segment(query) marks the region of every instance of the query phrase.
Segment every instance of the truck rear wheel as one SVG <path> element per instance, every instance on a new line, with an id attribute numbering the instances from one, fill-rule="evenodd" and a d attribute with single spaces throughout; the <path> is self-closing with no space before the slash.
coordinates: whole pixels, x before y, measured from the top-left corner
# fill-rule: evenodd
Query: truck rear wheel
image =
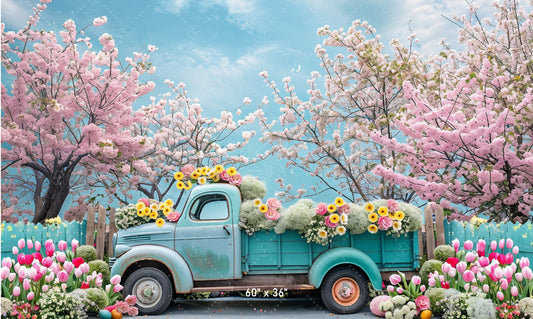
<path id="1" fill-rule="evenodd" d="M 322 300 L 328 309 L 335 313 L 344 314 L 354 313 L 360 310 L 365 305 L 369 295 L 369 291 L 368 282 L 364 276 L 358 271 L 349 267 L 344 267 L 335 269 L 326 275 L 321 287 L 321 296 Z"/>
<path id="2" fill-rule="evenodd" d="M 134 271 L 127 279 L 124 285 L 124 290 L 127 295 L 129 294 L 137 296 L 137 305 L 140 314 L 156 315 L 160 314 L 166 310 L 172 299 L 172 289 L 170 280 L 162 271 L 156 268 L 146 267 Z"/>

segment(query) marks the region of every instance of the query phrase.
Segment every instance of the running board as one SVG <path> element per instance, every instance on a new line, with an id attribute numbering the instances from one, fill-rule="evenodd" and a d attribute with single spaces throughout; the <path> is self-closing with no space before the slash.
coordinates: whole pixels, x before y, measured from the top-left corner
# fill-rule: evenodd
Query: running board
<path id="1" fill-rule="evenodd" d="M 313 290 L 317 288 L 313 285 L 303 284 L 297 284 L 295 285 L 287 285 L 289 286 L 281 285 L 267 285 L 245 286 L 224 286 L 204 287 L 200 287 L 192 288 L 191 291 L 192 293 L 201 292 L 228 291 L 226 292 L 235 291 L 243 291 L 255 289 L 257 291 L 265 291 L 274 290 L 280 291 L 282 288 L 284 291 L 305 290 Z"/>

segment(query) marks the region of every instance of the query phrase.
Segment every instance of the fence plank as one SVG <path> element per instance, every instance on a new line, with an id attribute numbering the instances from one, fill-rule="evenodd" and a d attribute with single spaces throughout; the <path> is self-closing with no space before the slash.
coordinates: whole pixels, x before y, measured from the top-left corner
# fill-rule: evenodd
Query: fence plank
<path id="1" fill-rule="evenodd" d="M 434 231 L 433 218 L 433 211 L 430 206 L 432 206 L 428 204 L 424 209 L 424 216 L 426 232 L 427 252 L 428 259 L 433 259 L 434 257 L 435 239 Z"/>
<path id="2" fill-rule="evenodd" d="M 113 241 L 113 236 L 118 230 L 118 229 L 115 222 L 115 209 L 111 207 L 109 217 L 109 223 L 107 232 L 108 240 L 108 246 L 107 244 L 109 258 L 110 257 L 114 257 L 113 250 L 113 246 L 112 239 Z"/>
<path id="3" fill-rule="evenodd" d="M 87 224 L 86 237 L 85 244 L 93 246 L 94 244 L 95 221 L 95 207 L 92 206 L 88 208 L 86 220 L 87 218 Z"/>
<path id="4" fill-rule="evenodd" d="M 98 214 L 97 235 L 96 244 L 97 254 L 97 258 L 99 259 L 103 259 L 104 255 L 105 246 L 106 226 L 106 211 L 102 206 L 98 206 Z"/>
<path id="5" fill-rule="evenodd" d="M 440 205 L 436 205 L 434 212 L 435 216 L 435 220 L 436 240 L 436 244 L 439 245 L 444 245 L 445 243 L 445 238 L 443 220 L 444 220 L 443 209 Z"/>

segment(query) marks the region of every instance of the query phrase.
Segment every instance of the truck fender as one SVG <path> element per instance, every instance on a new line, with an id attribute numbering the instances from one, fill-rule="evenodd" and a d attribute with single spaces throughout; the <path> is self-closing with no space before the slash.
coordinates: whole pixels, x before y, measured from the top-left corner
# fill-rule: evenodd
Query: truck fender
<path id="1" fill-rule="evenodd" d="M 131 247 L 131 249 L 118 258 L 114 263 L 111 270 L 111 276 L 118 275 L 123 276 L 123 275 L 129 267 L 137 262 L 145 260 L 153 260 L 164 264 L 169 270 L 173 280 L 175 291 L 179 293 L 183 292 L 184 293 L 189 292 L 193 287 L 193 283 L 192 274 L 185 260 L 177 253 L 173 250 L 162 246 L 150 245 L 139 245 Z"/>
<path id="2" fill-rule="evenodd" d="M 362 270 L 370 280 L 376 290 L 382 290 L 382 281 L 380 272 L 378 267 L 376 264 L 368 255 L 357 249 L 348 247 L 338 247 L 326 251 L 317 257 L 314 261 L 309 272 L 309 281 L 311 285 L 318 287 L 321 285 L 324 278 L 329 271 L 339 265 L 352 265 L 356 266 Z"/>

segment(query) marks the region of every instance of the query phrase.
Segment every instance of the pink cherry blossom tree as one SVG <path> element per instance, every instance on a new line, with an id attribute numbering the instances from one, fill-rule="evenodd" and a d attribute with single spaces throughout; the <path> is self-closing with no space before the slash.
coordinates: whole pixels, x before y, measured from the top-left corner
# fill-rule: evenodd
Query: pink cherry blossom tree
<path id="1" fill-rule="evenodd" d="M 281 193 L 287 200 L 307 194 L 332 190 L 353 202 L 378 198 L 392 198 L 410 202 L 416 199 L 414 192 L 371 173 L 372 168 L 379 164 L 402 173 L 407 167 L 393 150 L 372 140 L 369 135 L 375 131 L 390 138 L 395 138 L 398 133 L 395 122 L 399 117 L 404 103 L 402 83 L 407 80 L 417 83 L 426 80 L 421 77 L 425 67 L 411 47 L 414 37 L 409 38 L 409 47 L 403 47 L 397 39 L 391 42 L 390 55 L 385 52 L 383 44 L 373 28 L 366 22 L 354 21 L 348 30 L 331 30 L 328 25 L 320 28 L 317 33 L 325 37 L 323 44 L 338 53 L 331 57 L 323 45 L 316 45 L 315 53 L 321 61 L 322 73 L 312 71 L 307 92 L 309 99 L 303 100 L 298 97 L 289 77 L 284 78 L 281 88 L 271 79 L 266 71 L 259 73 L 273 92 L 274 102 L 282 107 L 276 120 L 262 118 L 263 134 L 262 140 L 272 145 L 267 155 L 274 154 L 287 161 L 287 166 L 297 168 L 316 178 L 319 186 L 311 186 L 311 190 L 300 189 L 295 192 L 291 191 L 293 186 L 280 182 L 281 186 L 287 188 Z M 268 99 L 264 99 L 262 106 L 267 114 L 272 114 Z"/>
<path id="2" fill-rule="evenodd" d="M 514 0 L 494 2 L 494 19 L 482 19 L 473 5 L 468 16 L 456 17 L 452 20 L 459 27 L 458 39 L 462 47 L 459 51 L 447 48 L 439 55 L 431 59 L 431 71 L 427 73 L 428 83 L 405 82 L 403 87 L 409 102 L 404 105 L 405 112 L 400 115 L 398 127 L 406 137 L 403 141 L 395 140 L 376 131 L 371 137 L 377 142 L 391 148 L 408 163 L 408 174 L 391 167 L 379 165 L 372 171 L 391 182 L 415 190 L 421 198 L 432 201 L 440 201 L 446 208 L 451 203 L 467 206 L 468 212 L 488 214 L 495 221 L 511 220 L 521 222 L 532 220 L 533 190 L 533 65 L 533 12 L 527 12 Z"/>
<path id="3" fill-rule="evenodd" d="M 255 163 L 257 159 L 250 159 L 241 151 L 255 134 L 254 130 L 246 130 L 249 124 L 253 123 L 260 110 L 248 114 L 240 119 L 235 119 L 233 113 L 229 111 L 222 111 L 219 117 L 207 116 L 201 106 L 198 100 L 189 98 L 183 82 L 176 84 L 169 80 L 165 81 L 170 90 L 157 101 L 155 97 L 151 97 L 151 104 L 140 109 L 143 120 L 134 125 L 134 131 L 139 135 L 148 137 L 149 143 L 152 147 L 146 150 L 146 154 L 131 163 L 123 163 L 109 173 L 95 170 L 89 182 L 93 189 L 104 188 L 112 196 L 123 203 L 129 202 L 133 196 L 130 190 L 139 190 L 144 196 L 162 201 L 175 184 L 174 173 L 186 164 L 192 164 L 196 167 L 222 165 L 243 166 Z"/>
<path id="4" fill-rule="evenodd" d="M 53 31 L 43 31 L 36 28 L 41 12 L 49 1 L 41 0 L 42 4 L 36 7 L 25 28 L 18 31 L 7 31 L 3 23 L 1 27 L 2 65 L 11 82 L 9 89 L 2 83 L 1 89 L 2 115 L 2 217 L 7 218 L 11 213 L 24 212 L 29 202 L 34 204 L 34 223 L 57 216 L 69 194 L 74 195 L 75 177 L 89 174 L 83 168 L 88 165 L 103 171 L 114 169 L 118 164 L 138 156 L 146 145 L 146 137 L 137 134 L 131 129 L 136 122 L 142 121 L 142 113 L 132 111 L 132 102 L 153 89 L 154 82 L 142 83 L 139 77 L 146 72 L 151 72 L 148 55 L 139 53 L 122 64 L 118 59 L 118 50 L 111 35 L 104 33 L 98 38 L 101 49 L 94 52 L 90 39 L 84 36 L 71 19 L 66 21 L 58 38 Z M 104 24 L 107 19 L 102 17 L 94 20 L 93 25 L 98 26 Z"/>

